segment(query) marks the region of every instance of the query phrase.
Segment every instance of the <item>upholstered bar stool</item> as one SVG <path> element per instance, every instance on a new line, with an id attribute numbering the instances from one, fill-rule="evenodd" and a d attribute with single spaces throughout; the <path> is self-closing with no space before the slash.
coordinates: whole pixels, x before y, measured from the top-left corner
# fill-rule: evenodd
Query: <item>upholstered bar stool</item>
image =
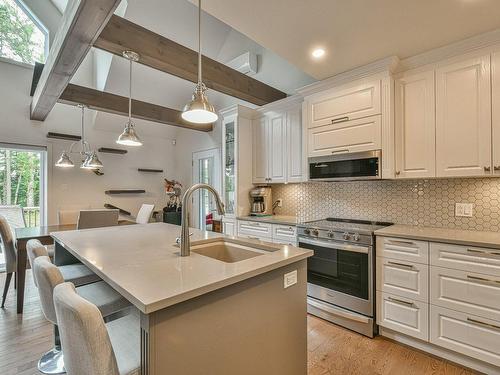
<path id="1" fill-rule="evenodd" d="M 5 301 L 12 277 L 12 276 L 16 271 L 17 266 L 16 251 L 14 240 L 11 228 L 7 220 L 4 216 L 0 215 L 0 236 L 2 241 L 4 254 L 5 258 L 6 277 L 2 296 L 1 307 L 2 309 L 4 307 Z"/>
<path id="2" fill-rule="evenodd" d="M 53 264 L 48 256 L 40 256 L 34 259 L 34 271 L 37 282 L 42 310 L 47 320 L 54 324 L 55 343 L 54 348 L 42 356 L 38 364 L 39 371 L 45 374 L 60 374 L 65 373 L 63 355 L 60 344 L 59 334 L 53 300 L 53 292 L 55 287 L 65 281 L 58 267 Z M 125 309 L 131 306 L 129 302 L 103 281 L 98 282 L 81 286 L 76 289 L 79 294 L 85 299 L 96 305 L 99 310 L 102 317 L 108 317 Z"/>
<path id="3" fill-rule="evenodd" d="M 75 264 L 57 266 L 63 277 L 64 281 L 72 282 L 76 287 L 100 281 L 102 280 L 87 267 L 84 264 L 79 263 Z M 32 270 L 34 269 L 34 259 L 40 256 L 49 256 L 47 249 L 39 240 L 34 239 L 27 241 L 26 248 L 28 257 Z M 35 273 L 33 271 L 33 275 L 35 286 L 38 286 Z"/>
<path id="4" fill-rule="evenodd" d="M 139 375 L 140 367 L 140 326 L 138 314 L 134 313 L 105 324 L 98 308 L 93 304 L 79 295 L 71 283 L 63 283 L 56 286 L 54 290 L 54 305 L 59 326 L 66 370 L 69 375 Z"/>

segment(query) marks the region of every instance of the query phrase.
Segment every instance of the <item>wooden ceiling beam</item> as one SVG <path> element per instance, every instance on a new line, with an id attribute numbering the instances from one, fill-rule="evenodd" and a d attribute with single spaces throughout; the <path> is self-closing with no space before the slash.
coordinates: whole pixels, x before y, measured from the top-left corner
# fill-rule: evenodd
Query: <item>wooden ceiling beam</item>
<path id="1" fill-rule="evenodd" d="M 68 7 L 63 16 L 59 30 L 55 37 L 42 73 L 32 99 L 31 108 L 31 119 L 43 121 L 52 109 L 75 73 L 95 41 L 119 4 L 121 0 L 76 0 L 68 2 Z"/>
<path id="2" fill-rule="evenodd" d="M 195 83 L 197 82 L 197 52 L 118 16 L 113 15 L 95 42 L 93 46 L 119 56 L 126 50 L 132 50 L 140 55 L 139 63 Z M 287 97 L 285 93 L 237 71 L 219 62 L 203 56 L 202 60 L 203 74 L 203 81 L 208 88 L 212 89 L 257 105 L 263 105 Z"/>
<path id="3" fill-rule="evenodd" d="M 128 116 L 128 98 L 114 94 L 72 84 L 69 84 L 64 91 L 58 101 L 65 104 L 74 105 L 82 104 L 87 106 L 92 109 L 100 111 L 119 115 Z M 187 122 L 182 119 L 180 111 L 173 109 L 133 99 L 132 102 L 132 117 L 136 118 L 175 126 L 200 131 L 207 132 L 213 130 L 213 124 L 208 124 L 198 125 Z"/>

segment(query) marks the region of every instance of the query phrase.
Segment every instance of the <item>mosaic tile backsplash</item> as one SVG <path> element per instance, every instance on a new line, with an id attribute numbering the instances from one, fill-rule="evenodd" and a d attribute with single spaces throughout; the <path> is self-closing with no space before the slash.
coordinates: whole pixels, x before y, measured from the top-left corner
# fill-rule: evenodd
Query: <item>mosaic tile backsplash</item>
<path id="1" fill-rule="evenodd" d="M 500 231 L 500 179 L 470 179 L 400 180 L 361 181 L 343 182 L 321 182 L 281 185 L 277 185 L 272 188 L 273 200 L 283 198 L 283 207 L 277 209 L 275 213 L 283 215 L 295 215 L 304 221 L 333 217 L 387 221 L 399 224 L 467 229 L 473 230 Z M 473 203 L 473 217 L 455 217 L 455 203 Z"/>

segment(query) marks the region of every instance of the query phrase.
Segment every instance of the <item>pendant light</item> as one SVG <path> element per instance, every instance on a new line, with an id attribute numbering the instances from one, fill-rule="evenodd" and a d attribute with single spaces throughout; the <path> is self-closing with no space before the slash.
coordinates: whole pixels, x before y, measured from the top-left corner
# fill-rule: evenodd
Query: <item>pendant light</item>
<path id="1" fill-rule="evenodd" d="M 69 168 L 74 167 L 74 164 L 70 157 L 70 154 L 74 153 L 73 150 L 76 145 L 80 145 L 80 149 L 79 153 L 82 159 L 82 163 L 80 168 L 85 169 L 89 169 L 94 170 L 98 169 L 103 168 L 103 165 L 99 159 L 96 150 L 92 150 L 89 143 L 85 140 L 84 123 L 84 117 L 85 105 L 78 105 L 81 109 L 81 137 L 80 141 L 72 143 L 69 149 L 69 152 L 63 151 L 59 159 L 55 164 L 56 167 L 65 168 Z"/>
<path id="2" fill-rule="evenodd" d="M 116 141 L 116 143 L 127 146 L 140 146 L 143 144 L 137 134 L 133 123 L 131 117 L 132 95 L 132 63 L 139 61 L 139 54 L 132 51 L 124 51 L 123 54 L 124 57 L 129 60 L 129 107 L 128 120 L 125 126 L 124 130 L 120 135 Z"/>
<path id="3" fill-rule="evenodd" d="M 215 122 L 218 118 L 215 108 L 209 102 L 206 93 L 207 89 L 202 80 L 202 66 L 201 43 L 201 0 L 199 0 L 198 3 L 198 81 L 191 100 L 184 108 L 181 116 L 185 120 L 192 123 L 201 124 L 206 124 Z"/>

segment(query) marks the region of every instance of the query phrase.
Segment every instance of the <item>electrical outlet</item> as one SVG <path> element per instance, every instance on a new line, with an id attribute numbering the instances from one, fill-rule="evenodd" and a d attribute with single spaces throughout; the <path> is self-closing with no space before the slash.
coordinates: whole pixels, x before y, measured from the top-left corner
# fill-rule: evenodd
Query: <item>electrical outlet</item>
<path id="1" fill-rule="evenodd" d="M 298 275 L 297 270 L 295 270 L 288 273 L 284 274 L 284 287 L 285 289 L 297 283 L 297 277 Z"/>
<path id="2" fill-rule="evenodd" d="M 284 200 L 280 198 L 276 201 L 277 203 L 277 207 L 282 207 L 283 201 Z"/>
<path id="3" fill-rule="evenodd" d="M 469 203 L 456 203 L 455 206 L 455 216 L 458 217 L 472 217 L 473 215 L 473 204 Z"/>

